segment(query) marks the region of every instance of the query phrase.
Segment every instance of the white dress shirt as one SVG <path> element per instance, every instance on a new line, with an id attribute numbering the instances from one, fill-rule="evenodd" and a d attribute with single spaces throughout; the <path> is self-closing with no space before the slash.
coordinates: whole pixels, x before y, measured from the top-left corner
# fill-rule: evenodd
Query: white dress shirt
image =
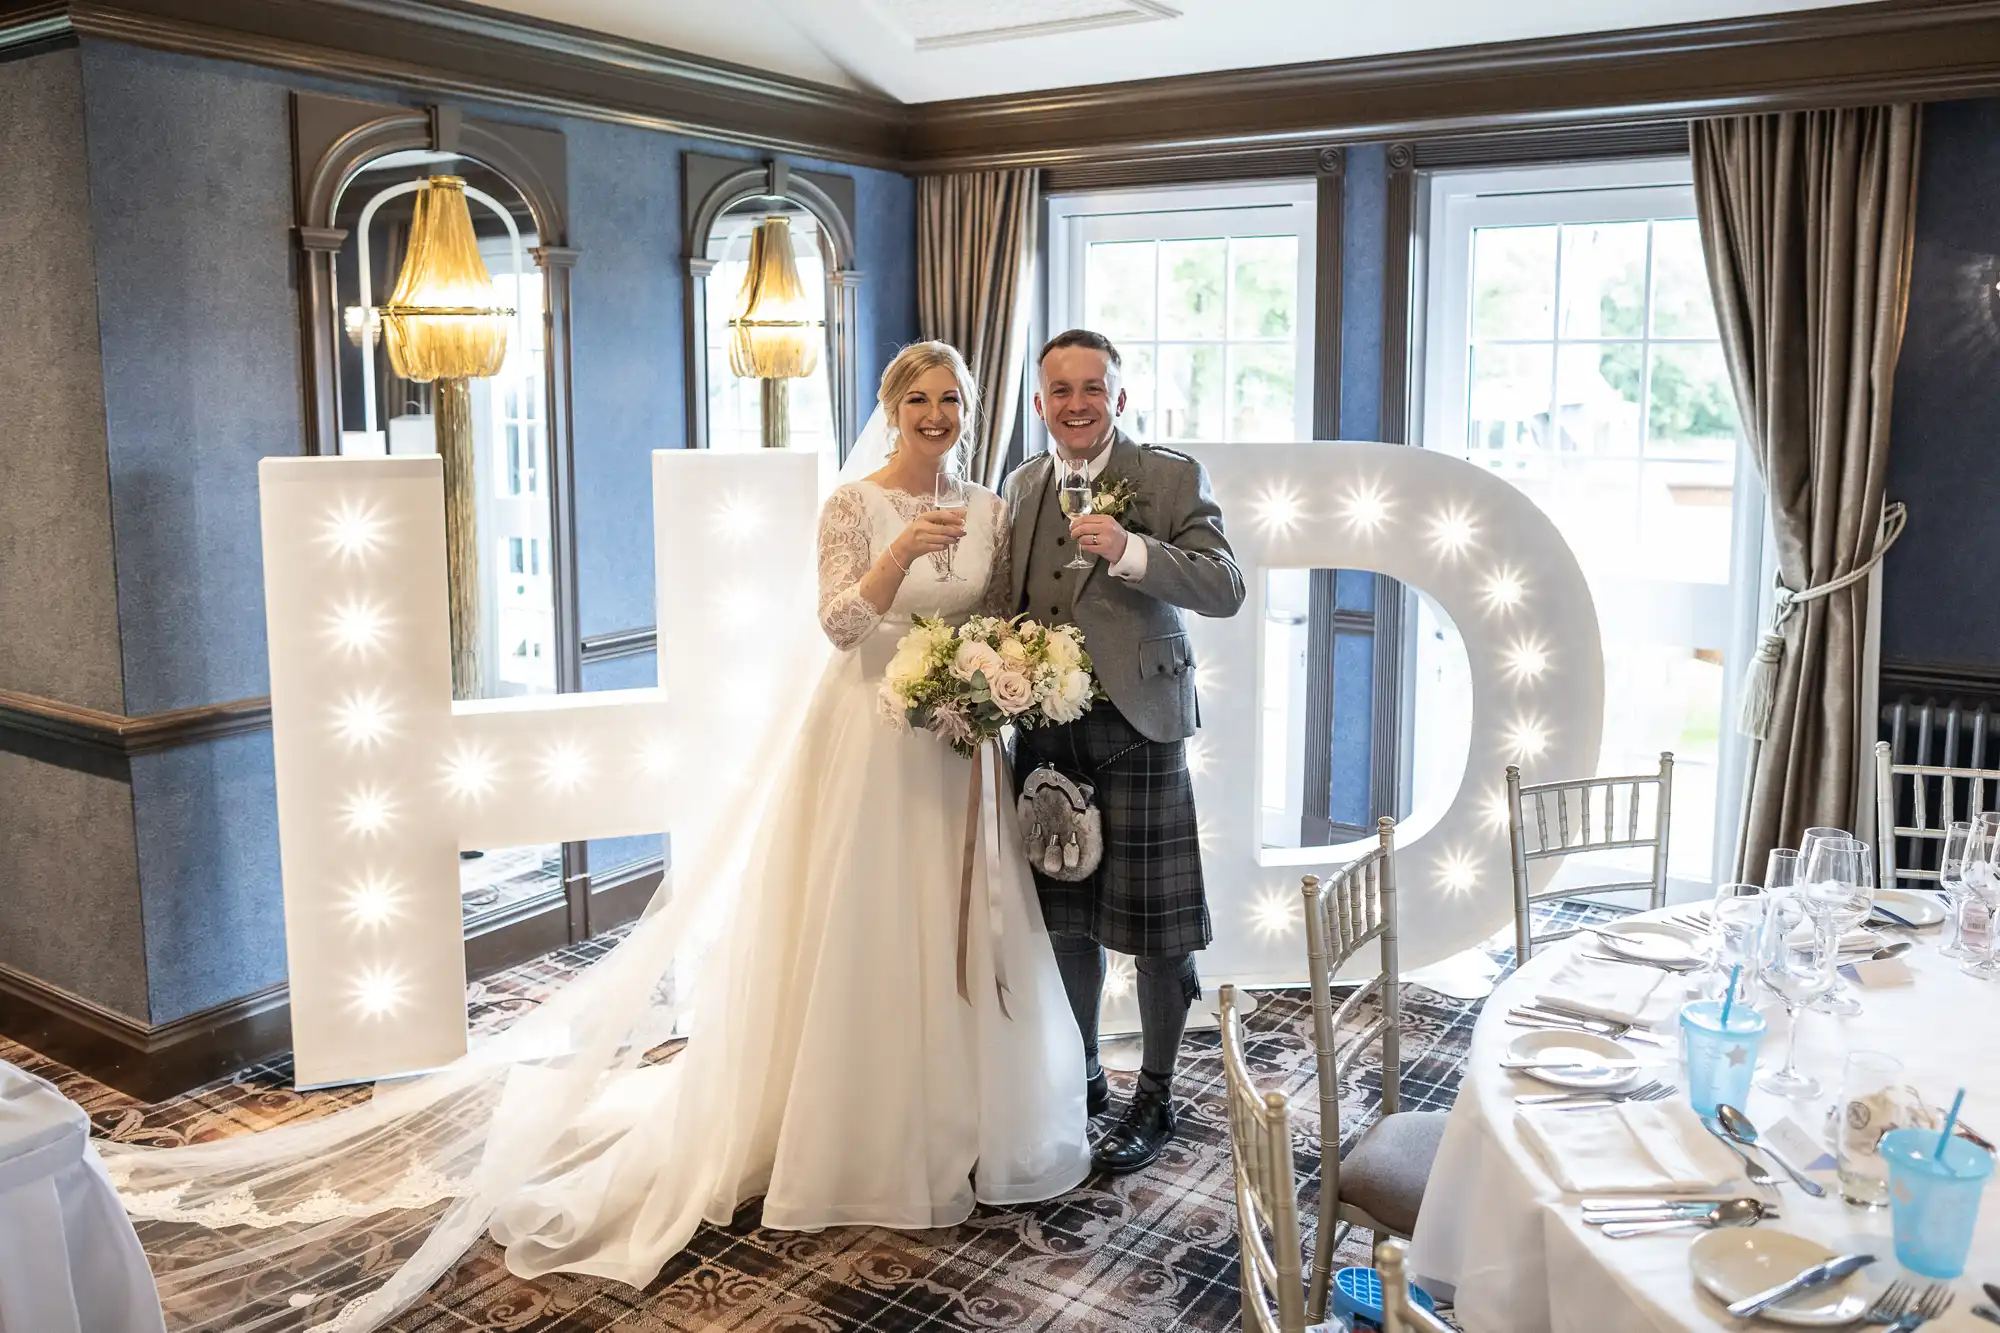
<path id="1" fill-rule="evenodd" d="M 1113 577 L 1126 581 L 1137 582 L 1144 578 L 1148 565 L 1148 553 L 1145 538 L 1128 532 L 1128 541 L 1123 556 L 1108 565 L 1107 572 Z M 1108 443 L 1097 455 L 1081 466 L 1088 479 L 1094 484 L 1110 460 L 1114 447 Z M 1068 460 L 1059 450 L 1055 450 L 1056 462 L 1063 467 L 1071 466 Z M 1058 485 L 1062 474 L 1058 471 L 1057 477 Z"/>

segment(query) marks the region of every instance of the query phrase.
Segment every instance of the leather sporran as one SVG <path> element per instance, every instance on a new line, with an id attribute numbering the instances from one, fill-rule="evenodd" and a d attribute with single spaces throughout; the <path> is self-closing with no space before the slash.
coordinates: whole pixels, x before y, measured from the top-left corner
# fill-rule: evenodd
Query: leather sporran
<path id="1" fill-rule="evenodd" d="M 1094 873 L 1101 862 L 1103 853 L 1102 816 L 1094 801 L 1094 788 L 1045 762 L 1033 770 L 1023 782 L 1017 808 L 1027 858 L 1031 866 L 1050 878 L 1062 881 L 1081 881 Z"/>

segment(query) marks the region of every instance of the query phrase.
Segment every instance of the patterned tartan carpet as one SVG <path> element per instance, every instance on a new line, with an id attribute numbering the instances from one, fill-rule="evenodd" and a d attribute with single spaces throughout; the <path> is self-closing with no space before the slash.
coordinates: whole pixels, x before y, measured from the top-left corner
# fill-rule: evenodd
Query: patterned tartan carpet
<path id="1" fill-rule="evenodd" d="M 1121 1179 L 1095 1178 L 1065 1198 L 1027 1209 L 981 1209 L 962 1227 L 920 1233 L 851 1228 L 807 1234 L 762 1230 L 753 1203 L 727 1229 L 706 1227 L 645 1291 L 566 1275 L 529 1283 L 508 1275 L 497 1247 L 484 1242 L 393 1327 L 426 1333 L 586 1333 L 679 1333 L 715 1329 L 808 1333 L 976 1333 L 1037 1330 L 1095 1333 L 1240 1329 L 1232 1174 L 1218 1036 L 1212 1031 L 1191 1033 L 1175 1089 L 1183 1104 L 1180 1134 L 1154 1168 Z M 100 1136 L 127 1142 L 173 1144 L 221 1137 L 324 1113 L 364 1097 L 365 1091 L 294 1093 L 288 1061 L 272 1062 L 160 1104 L 139 1103 L 0 1037 L 0 1057 L 49 1078 L 88 1111 Z M 1259 1084 L 1294 1097 L 1297 1166 L 1308 1252 L 1318 1176 L 1318 1121 L 1309 1006 L 1302 992 L 1264 992 L 1249 1027 L 1251 1060 Z M 1404 1108 L 1446 1109 L 1453 1099 L 1478 1006 L 1410 985 L 1405 991 Z M 493 1031 L 540 1002 L 552 987 L 609 949 L 612 939 L 566 949 L 470 987 L 468 1000 L 474 1031 Z M 1380 1069 L 1367 1062 L 1343 1101 L 1343 1128 L 1349 1141 L 1375 1116 Z M 1349 1240 L 1342 1262 L 1365 1262 L 1363 1247 Z M 1117 1101 L 1130 1092 L 1129 1076 L 1113 1075 Z"/>

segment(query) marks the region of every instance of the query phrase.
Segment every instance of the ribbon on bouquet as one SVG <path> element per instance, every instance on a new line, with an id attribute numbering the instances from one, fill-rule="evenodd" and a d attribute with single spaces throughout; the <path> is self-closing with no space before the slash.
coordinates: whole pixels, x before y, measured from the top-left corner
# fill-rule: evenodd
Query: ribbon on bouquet
<path id="1" fill-rule="evenodd" d="M 982 742 L 974 753 L 970 777 L 959 905 L 956 968 L 957 989 L 962 999 L 971 1004 L 969 980 L 970 933 L 974 872 L 980 843 L 984 843 L 989 941 L 993 976 L 1001 1013 L 1011 1020 L 1003 950 L 1002 874 L 998 854 L 999 824 L 998 803 L 1004 784 L 999 747 L 991 742 Z M 990 754 L 993 780 L 992 799 L 982 799 L 983 777 Z"/>

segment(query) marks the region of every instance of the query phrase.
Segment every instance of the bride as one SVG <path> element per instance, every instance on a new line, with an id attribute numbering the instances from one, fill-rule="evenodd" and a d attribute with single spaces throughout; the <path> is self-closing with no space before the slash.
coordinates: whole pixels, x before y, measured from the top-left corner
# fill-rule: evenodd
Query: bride
<path id="1" fill-rule="evenodd" d="M 961 1223 L 977 1203 L 1018 1204 L 1065 1194 L 1088 1174 L 1081 1047 L 1005 799 L 997 848 L 974 858 L 976 899 L 997 909 L 968 913 L 969 999 L 958 990 L 959 894 L 971 765 L 939 740 L 885 722 L 875 704 L 881 672 L 914 614 L 962 618 L 1010 595 L 1004 501 L 972 485 L 964 511 L 932 506 L 939 472 L 956 468 L 977 409 L 973 378 L 954 348 L 928 341 L 905 347 L 882 375 L 877 412 L 819 519 L 819 629 L 832 648 L 794 654 L 793 683 L 773 702 L 747 788 L 716 804 L 722 813 L 626 941 L 490 1046 L 409 1085 L 379 1087 L 370 1103 L 302 1124 L 168 1151 L 100 1145 L 152 1260 L 171 1328 L 364 1330 L 377 1327 L 419 1296 L 487 1231 L 523 1278 L 564 1270 L 646 1286 L 704 1219 L 721 1225 L 760 1195 L 764 1226 L 804 1230 L 849 1224 L 924 1229 Z M 687 1048 L 665 1064 L 645 1060 L 683 1017 L 693 1017 Z M 995 992 L 996 961 L 1009 983 L 1006 1013 Z"/>

